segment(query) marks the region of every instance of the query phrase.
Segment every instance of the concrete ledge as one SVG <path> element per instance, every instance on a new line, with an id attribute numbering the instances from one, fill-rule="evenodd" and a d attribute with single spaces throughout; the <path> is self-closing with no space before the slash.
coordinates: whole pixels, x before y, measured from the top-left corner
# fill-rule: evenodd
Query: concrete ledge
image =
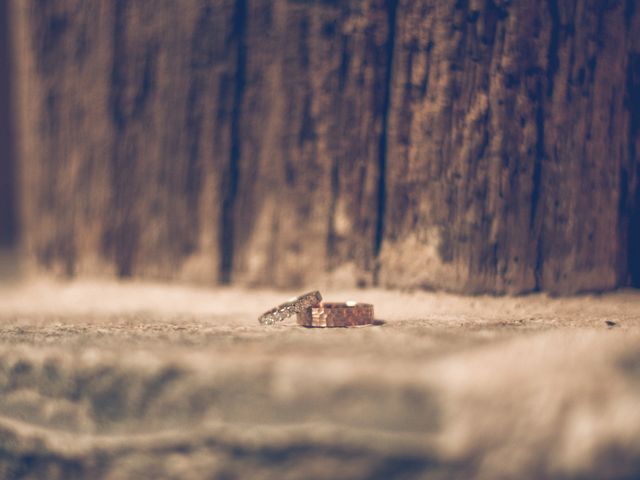
<path id="1" fill-rule="evenodd" d="M 640 466 L 640 294 L 630 291 L 595 297 L 550 299 L 542 295 L 516 298 L 460 297 L 435 293 L 403 293 L 373 290 L 325 292 L 326 299 L 371 301 L 384 325 L 363 328 L 315 330 L 289 324 L 262 328 L 255 319 L 266 308 L 292 295 L 288 292 L 202 289 L 149 284 L 89 282 L 63 284 L 36 282 L 3 288 L 0 309 L 0 476 L 11 478 L 609 478 L 634 478 Z"/>

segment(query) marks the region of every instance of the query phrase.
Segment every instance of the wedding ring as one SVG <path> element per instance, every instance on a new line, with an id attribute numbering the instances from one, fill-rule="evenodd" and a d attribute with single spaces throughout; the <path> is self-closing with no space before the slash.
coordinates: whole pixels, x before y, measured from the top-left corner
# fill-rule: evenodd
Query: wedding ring
<path id="1" fill-rule="evenodd" d="M 297 312 L 297 322 L 300 326 L 325 328 L 336 327 L 347 327 L 369 325 L 373 324 L 374 316 L 373 305 L 349 301 L 344 303 L 322 303 Z"/>
<path id="2" fill-rule="evenodd" d="M 273 325 L 274 323 L 282 321 L 291 316 L 312 307 L 319 305 L 322 301 L 322 297 L 319 291 L 313 291 L 291 299 L 285 303 L 281 304 L 266 312 L 259 317 L 259 323 L 263 325 Z"/>

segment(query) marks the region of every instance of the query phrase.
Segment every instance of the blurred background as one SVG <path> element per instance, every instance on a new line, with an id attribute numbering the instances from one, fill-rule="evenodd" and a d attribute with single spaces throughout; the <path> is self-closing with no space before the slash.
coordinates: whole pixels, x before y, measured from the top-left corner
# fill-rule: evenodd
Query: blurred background
<path id="1" fill-rule="evenodd" d="M 0 236 L 5 274 L 19 262 L 23 272 L 69 277 L 127 277 L 202 283 L 297 287 L 310 284 L 441 289 L 466 293 L 519 293 L 537 291 L 565 294 L 640 285 L 640 9 L 635 1 L 562 1 L 314 0 L 6 0 L 0 5 Z"/>

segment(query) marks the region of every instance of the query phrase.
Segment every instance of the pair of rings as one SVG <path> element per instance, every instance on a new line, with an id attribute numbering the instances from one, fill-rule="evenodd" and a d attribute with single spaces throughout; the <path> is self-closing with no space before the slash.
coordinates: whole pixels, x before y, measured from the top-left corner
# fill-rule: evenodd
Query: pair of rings
<path id="1" fill-rule="evenodd" d="M 360 326 L 373 324 L 374 318 L 373 305 L 350 301 L 342 303 L 324 303 L 320 292 L 312 291 L 290 300 L 269 310 L 259 317 L 259 323 L 263 325 L 272 325 L 285 319 L 295 314 L 299 325 L 307 327 L 318 327 L 323 328 Z"/>

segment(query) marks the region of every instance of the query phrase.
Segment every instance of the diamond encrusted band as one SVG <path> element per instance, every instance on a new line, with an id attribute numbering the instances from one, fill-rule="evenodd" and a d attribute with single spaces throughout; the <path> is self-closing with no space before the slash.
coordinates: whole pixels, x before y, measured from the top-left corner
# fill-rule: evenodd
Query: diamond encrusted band
<path id="1" fill-rule="evenodd" d="M 367 325 L 373 324 L 374 316 L 373 305 L 353 302 L 347 302 L 345 303 L 323 303 L 303 310 L 297 313 L 297 324 L 307 327 L 319 327 L 323 328 L 336 327 L 347 327 Z"/>
<path id="2" fill-rule="evenodd" d="M 322 297 L 319 291 L 312 291 L 290 300 L 266 312 L 259 317 L 259 323 L 263 325 L 273 325 L 274 323 L 282 321 L 291 316 L 307 309 L 311 307 L 319 305 L 322 301 Z"/>

